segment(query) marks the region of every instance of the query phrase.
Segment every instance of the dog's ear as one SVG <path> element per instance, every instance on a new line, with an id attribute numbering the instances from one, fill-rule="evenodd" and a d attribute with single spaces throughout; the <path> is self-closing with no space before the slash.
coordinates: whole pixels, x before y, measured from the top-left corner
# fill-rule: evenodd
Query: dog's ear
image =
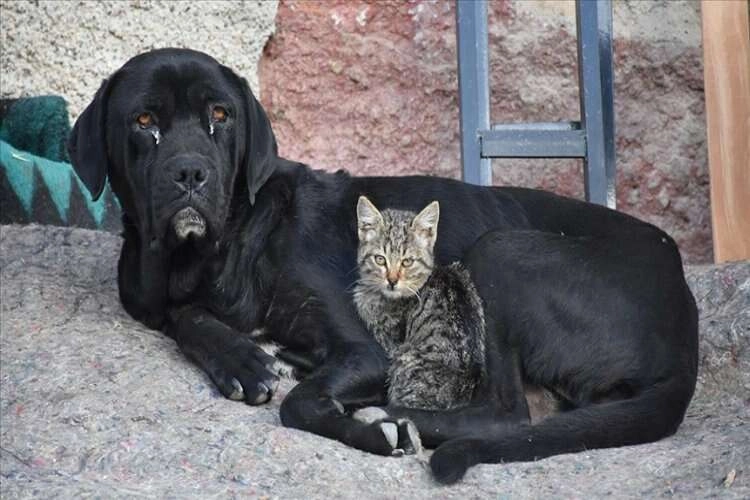
<path id="1" fill-rule="evenodd" d="M 246 80 L 238 76 L 229 68 L 222 66 L 222 71 L 241 90 L 245 115 L 245 137 L 249 143 L 245 149 L 245 154 L 240 164 L 245 171 L 250 201 L 253 205 L 257 193 L 274 171 L 277 155 L 277 144 L 268 118 L 261 105 L 253 94 Z"/>
<path id="2" fill-rule="evenodd" d="M 75 124 L 67 143 L 67 148 L 70 159 L 75 171 L 95 200 L 99 198 L 104 188 L 108 169 L 108 159 L 105 128 L 106 127 L 107 101 L 113 78 L 104 80 L 92 101 L 78 118 Z"/>

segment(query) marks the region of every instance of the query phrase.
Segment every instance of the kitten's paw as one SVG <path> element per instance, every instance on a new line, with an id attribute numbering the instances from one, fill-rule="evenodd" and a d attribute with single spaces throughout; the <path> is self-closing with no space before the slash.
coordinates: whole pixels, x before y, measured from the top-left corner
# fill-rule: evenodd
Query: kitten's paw
<path id="1" fill-rule="evenodd" d="M 406 419 L 399 419 L 391 418 L 384 409 L 377 407 L 367 407 L 356 411 L 353 415 L 354 419 L 369 425 L 376 425 L 393 449 L 391 455 L 395 456 L 410 455 L 420 453 L 422 449 L 421 441 L 418 430 L 412 422 Z"/>
<path id="2" fill-rule="evenodd" d="M 406 455 L 418 454 L 422 452 L 422 445 L 418 430 L 414 423 L 406 419 L 401 419 L 398 421 L 399 429 L 399 435 L 398 448 L 404 451 Z"/>
<path id="3" fill-rule="evenodd" d="M 378 425 L 381 431 L 392 448 L 396 451 L 398 445 L 399 437 L 399 429 L 396 423 L 384 421 L 379 423 Z"/>

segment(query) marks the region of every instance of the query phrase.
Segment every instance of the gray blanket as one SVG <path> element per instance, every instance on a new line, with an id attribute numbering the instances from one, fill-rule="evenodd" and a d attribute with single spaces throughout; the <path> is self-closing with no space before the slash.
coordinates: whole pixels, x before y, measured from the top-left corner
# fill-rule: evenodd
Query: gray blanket
<path id="1" fill-rule="evenodd" d="M 116 265 L 121 240 L 116 235 L 88 230 L 39 226 L 2 226 L 0 243 L 2 320 L 0 327 L 0 462 L 2 498 L 138 497 L 143 498 L 432 498 L 587 498 L 611 495 L 620 498 L 683 497 L 750 497 L 750 263 L 688 268 L 688 275 L 701 311 L 701 367 L 698 392 L 677 435 L 653 444 L 558 456 L 532 463 L 482 465 L 471 469 L 462 483 L 444 488 L 431 481 L 425 455 L 389 458 L 370 455 L 321 437 L 280 426 L 279 402 L 294 384 L 285 380 L 270 405 L 253 407 L 223 399 L 203 373 L 188 363 L 171 340 L 134 322 L 122 309 L 117 298 Z"/>

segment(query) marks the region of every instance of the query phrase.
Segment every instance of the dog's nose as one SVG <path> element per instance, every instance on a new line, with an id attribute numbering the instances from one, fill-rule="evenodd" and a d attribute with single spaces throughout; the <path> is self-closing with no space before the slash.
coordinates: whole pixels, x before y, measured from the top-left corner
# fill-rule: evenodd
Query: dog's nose
<path id="1" fill-rule="evenodd" d="M 183 188 L 187 190 L 197 190 L 205 184 L 208 176 L 208 170 L 203 166 L 199 164 L 183 164 L 175 169 L 173 175 L 174 181 Z"/>

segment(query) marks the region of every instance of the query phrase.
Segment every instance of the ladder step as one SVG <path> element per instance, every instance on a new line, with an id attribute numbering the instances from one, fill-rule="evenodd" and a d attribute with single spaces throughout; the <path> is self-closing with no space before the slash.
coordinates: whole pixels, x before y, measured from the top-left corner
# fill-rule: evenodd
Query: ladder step
<path id="1" fill-rule="evenodd" d="M 561 123 L 541 123 L 499 124 L 493 125 L 491 130 L 481 130 L 479 133 L 482 158 L 586 158 L 586 143 L 584 131 L 582 131 L 579 122 L 563 122 Z"/>

